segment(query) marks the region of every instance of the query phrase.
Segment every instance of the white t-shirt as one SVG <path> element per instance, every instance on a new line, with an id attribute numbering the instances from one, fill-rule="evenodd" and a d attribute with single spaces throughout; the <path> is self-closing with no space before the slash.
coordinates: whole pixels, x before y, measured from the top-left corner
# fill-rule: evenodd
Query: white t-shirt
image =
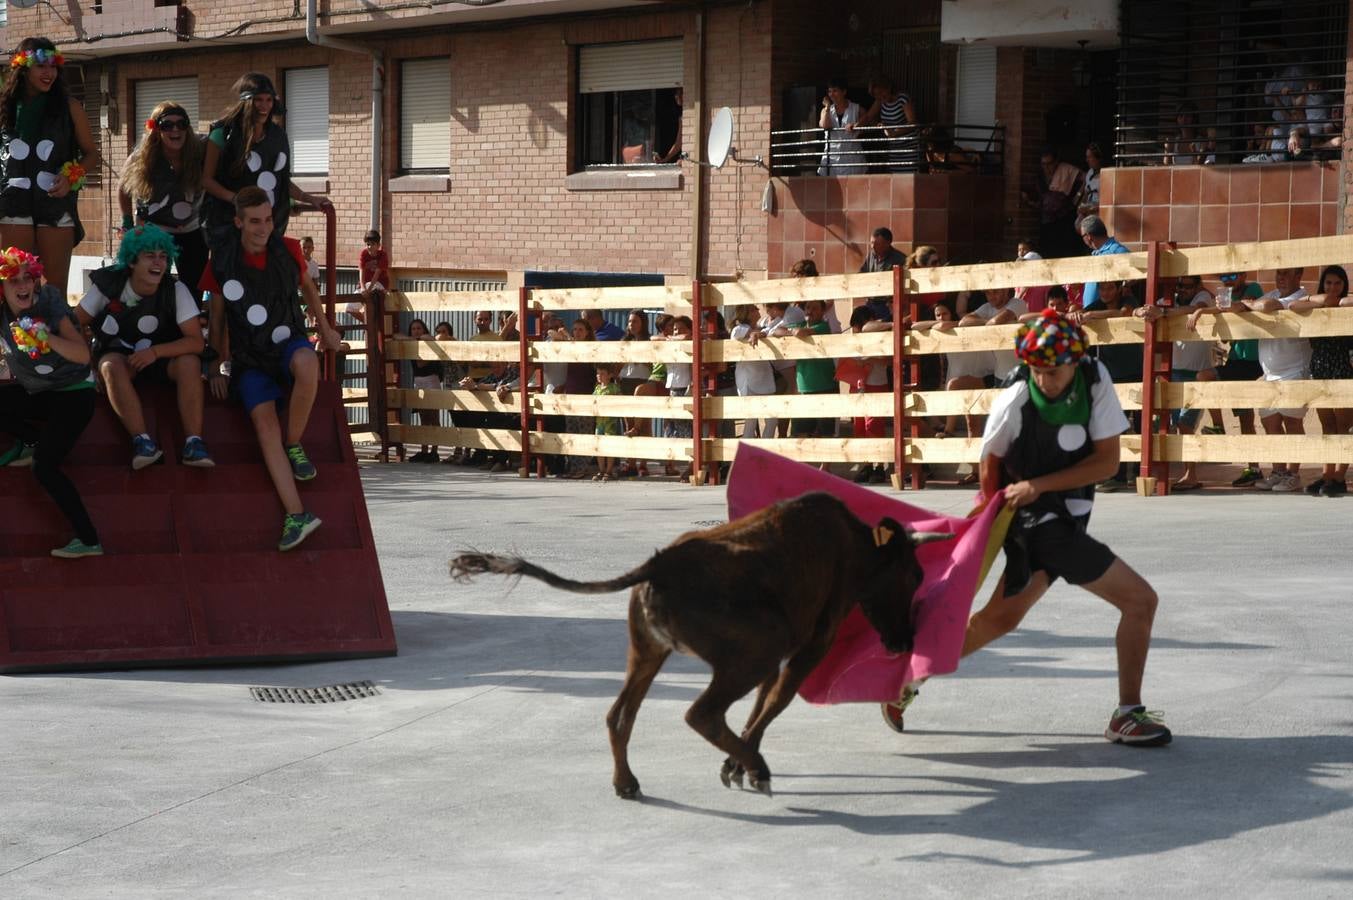
<path id="1" fill-rule="evenodd" d="M 761 396 L 775 394 L 775 386 L 773 369 L 770 362 L 762 360 L 740 360 L 735 364 L 734 377 L 738 396 Z M 754 327 L 745 323 L 738 323 L 729 334 L 733 340 L 748 341 Z"/>
<path id="2" fill-rule="evenodd" d="M 1004 306 L 999 309 L 989 303 L 985 303 L 972 313 L 984 320 L 988 321 L 1004 310 L 1010 310 L 1017 318 L 1028 312 L 1027 304 L 1019 298 L 1012 298 Z M 1018 365 L 1018 361 L 1013 350 L 990 351 L 994 373 L 998 380 L 1003 378 Z"/>
<path id="3" fill-rule="evenodd" d="M 175 322 L 180 325 L 190 319 L 197 319 L 199 312 L 190 290 L 181 282 L 176 282 L 175 287 Z M 90 317 L 97 317 L 111 301 L 93 284 L 78 304 Z M 132 290 L 130 277 L 120 298 L 123 303 L 129 306 L 143 299 Z"/>
<path id="4" fill-rule="evenodd" d="M 322 293 L 322 289 L 320 281 L 320 268 L 317 262 L 312 259 L 306 259 L 307 271 L 312 281 Z"/>
<path id="5" fill-rule="evenodd" d="M 1175 340 L 1172 352 L 1172 365 L 1174 369 L 1188 370 L 1196 372 L 1212 368 L 1211 343 L 1207 341 L 1189 341 Z M 1188 304 L 1189 308 L 1213 306 L 1213 300 L 1211 293 L 1201 289 Z"/>
<path id="6" fill-rule="evenodd" d="M 1309 374 L 1311 351 L 1309 339 L 1300 338 L 1260 339 L 1258 346 L 1259 360 L 1267 381 L 1304 380 Z M 1299 286 L 1295 292 L 1284 297 L 1279 295 L 1276 289 L 1262 296 L 1261 300 L 1277 300 L 1285 310 L 1294 302 L 1308 296 L 1308 292 Z"/>
<path id="7" fill-rule="evenodd" d="M 1095 442 L 1120 435 L 1129 429 L 1130 423 L 1123 411 L 1109 374 L 1103 363 L 1096 361 L 1099 379 L 1091 388 L 1091 403 L 1089 420 L 1086 426 L 1064 424 L 1058 434 L 1058 442 L 1066 450 L 1073 451 L 1083 446 L 1086 441 Z M 987 456 L 1006 457 L 1022 431 L 1023 409 L 1030 400 L 1027 380 L 1022 380 L 1001 392 L 994 402 L 984 430 L 980 454 L 984 460 Z M 1067 501 L 1068 511 L 1073 515 L 1084 515 L 1090 513 L 1091 501 L 1072 499 Z M 1056 517 L 1049 513 L 1039 523 Z"/>
<path id="8" fill-rule="evenodd" d="M 566 382 L 568 364 L 563 362 L 543 363 L 541 367 L 547 393 L 561 392 Z M 556 339 L 552 334 L 547 336 L 547 342 L 552 342 Z"/>

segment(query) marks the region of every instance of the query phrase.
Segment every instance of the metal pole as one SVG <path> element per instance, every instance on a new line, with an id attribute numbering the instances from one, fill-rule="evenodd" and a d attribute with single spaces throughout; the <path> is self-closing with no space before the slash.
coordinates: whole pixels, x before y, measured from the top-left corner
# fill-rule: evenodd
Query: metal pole
<path id="1" fill-rule="evenodd" d="M 522 285 L 519 289 L 518 313 L 519 359 L 520 427 L 522 448 L 519 470 L 519 476 L 523 478 L 529 477 L 530 445 L 530 402 L 529 395 L 530 369 L 529 348 L 527 336 L 527 314 L 530 288 Z"/>
<path id="2" fill-rule="evenodd" d="M 690 393 L 692 400 L 693 421 L 692 426 L 693 449 L 690 479 L 691 484 L 695 485 L 703 482 L 703 433 L 704 420 L 702 407 L 703 387 L 701 382 L 702 356 L 702 284 L 699 280 L 694 280 L 692 287 L 692 305 L 695 325 L 692 336 L 692 372 Z"/>
<path id="3" fill-rule="evenodd" d="M 895 491 L 903 488 L 903 475 L 905 463 L 905 443 L 907 423 L 905 396 L 906 391 L 904 357 L 905 330 L 903 326 L 902 304 L 905 285 L 902 266 L 894 266 L 892 270 L 893 276 L 892 314 L 893 320 L 894 446 L 894 467 L 893 484 Z"/>

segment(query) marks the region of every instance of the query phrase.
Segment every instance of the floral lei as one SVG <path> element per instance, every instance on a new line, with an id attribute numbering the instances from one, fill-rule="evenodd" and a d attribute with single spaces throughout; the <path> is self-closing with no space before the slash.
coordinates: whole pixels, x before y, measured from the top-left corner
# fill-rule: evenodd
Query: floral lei
<path id="1" fill-rule="evenodd" d="M 84 187 L 86 178 L 87 171 L 79 162 L 71 160 L 65 163 L 60 170 L 60 174 L 66 178 L 72 191 L 79 191 Z"/>
<path id="2" fill-rule="evenodd" d="M 10 61 L 10 67 L 15 69 L 20 68 L 52 64 L 59 66 L 64 65 L 65 60 L 63 55 L 55 49 L 49 50 L 41 48 L 17 52 L 12 55 Z"/>
<path id="3" fill-rule="evenodd" d="M 12 335 L 19 350 L 26 353 L 32 359 L 36 360 L 42 355 L 50 352 L 50 334 L 45 320 L 24 316 L 11 323 L 10 327 Z"/>

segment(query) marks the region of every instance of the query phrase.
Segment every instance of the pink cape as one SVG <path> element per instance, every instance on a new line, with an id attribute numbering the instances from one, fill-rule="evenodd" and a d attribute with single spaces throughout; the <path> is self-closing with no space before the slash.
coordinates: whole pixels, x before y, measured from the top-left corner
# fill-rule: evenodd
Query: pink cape
<path id="1" fill-rule="evenodd" d="M 830 651 L 799 688 L 799 694 L 811 703 L 883 702 L 896 700 L 902 687 L 921 678 L 953 672 L 957 667 L 974 596 L 1004 538 L 1009 521 L 1003 502 L 990 502 L 970 519 L 934 514 L 743 442 L 737 452 L 726 492 L 730 521 L 781 501 L 819 490 L 839 498 L 870 527 L 889 516 L 917 531 L 954 532 L 955 540 L 927 544 L 917 552 L 924 569 L 924 580 L 914 596 L 915 644 L 912 654 L 889 654 L 857 605 L 842 624 Z"/>

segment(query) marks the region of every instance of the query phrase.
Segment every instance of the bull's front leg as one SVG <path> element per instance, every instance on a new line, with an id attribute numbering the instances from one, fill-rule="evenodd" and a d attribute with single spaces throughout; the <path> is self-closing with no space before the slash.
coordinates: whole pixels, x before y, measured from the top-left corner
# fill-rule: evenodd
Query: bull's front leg
<path id="1" fill-rule="evenodd" d="M 757 716 L 750 722 L 743 736 L 750 750 L 759 753 L 760 742 L 768 726 L 792 701 L 802 683 L 828 652 L 834 638 L 834 631 L 830 634 L 815 638 L 793 655 L 779 672 L 777 677 L 769 688 Z"/>
<path id="2" fill-rule="evenodd" d="M 764 706 L 767 695 L 780 677 L 779 669 L 762 681 L 758 688 L 756 697 L 741 736 L 745 741 L 753 725 L 759 716 Z M 729 787 L 735 782 L 739 787 L 743 787 L 745 770 L 739 763 L 730 756 L 725 759 L 720 775 L 725 787 Z"/>
<path id="3" fill-rule="evenodd" d="M 736 670 L 729 666 L 716 666 L 710 684 L 686 712 L 686 721 L 691 727 L 725 753 L 750 776 L 751 786 L 770 795 L 770 770 L 764 759 L 743 740 L 732 732 L 726 721 L 727 709 L 762 680 L 760 673 L 778 667 L 778 660 L 761 661 L 739 660 Z M 722 771 L 721 778 L 727 786 L 727 781 Z"/>

